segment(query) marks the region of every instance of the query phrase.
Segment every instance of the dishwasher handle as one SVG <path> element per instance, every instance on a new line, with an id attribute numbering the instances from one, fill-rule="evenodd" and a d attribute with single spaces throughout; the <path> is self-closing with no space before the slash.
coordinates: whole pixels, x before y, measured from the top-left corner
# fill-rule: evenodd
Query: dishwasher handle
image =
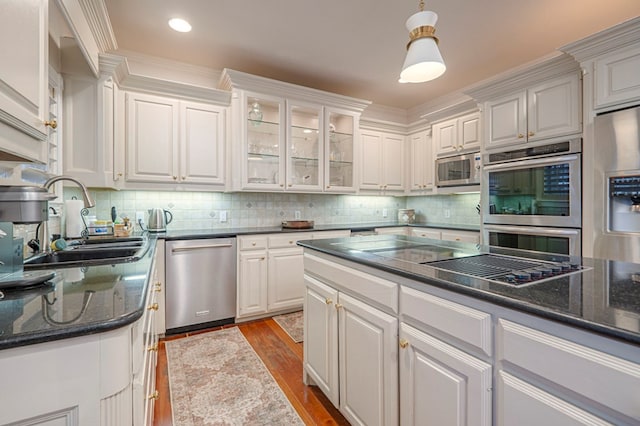
<path id="1" fill-rule="evenodd" d="M 195 246 L 187 247 L 176 247 L 171 249 L 172 253 L 189 251 L 193 251 L 202 249 L 221 248 L 230 248 L 234 246 L 230 243 L 225 243 L 227 244 L 212 244 Z"/>

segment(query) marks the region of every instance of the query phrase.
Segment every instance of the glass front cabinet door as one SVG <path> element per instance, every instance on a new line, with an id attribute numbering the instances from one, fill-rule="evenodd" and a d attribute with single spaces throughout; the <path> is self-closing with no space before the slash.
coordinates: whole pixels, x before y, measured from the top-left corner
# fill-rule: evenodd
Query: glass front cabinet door
<path id="1" fill-rule="evenodd" d="M 257 96 L 247 93 L 245 97 L 245 113 L 244 117 L 246 136 L 246 165 L 243 170 L 244 174 L 242 178 L 245 188 L 279 190 L 284 189 L 285 181 L 285 141 L 284 132 L 285 104 L 284 99 L 275 97 Z"/>
<path id="2" fill-rule="evenodd" d="M 289 125 L 287 136 L 287 190 L 306 191 L 322 191 L 323 176 L 324 170 L 322 166 L 324 153 L 323 146 L 324 137 L 323 118 L 323 106 L 292 101 L 287 101 L 287 121 Z"/>
<path id="3" fill-rule="evenodd" d="M 355 131 L 358 127 L 358 117 L 356 114 L 325 108 L 326 124 L 325 129 L 326 135 L 325 154 L 326 158 L 325 165 L 325 186 L 324 190 L 327 192 L 354 192 L 356 186 L 354 181 L 355 175 L 354 167 L 355 149 Z"/>

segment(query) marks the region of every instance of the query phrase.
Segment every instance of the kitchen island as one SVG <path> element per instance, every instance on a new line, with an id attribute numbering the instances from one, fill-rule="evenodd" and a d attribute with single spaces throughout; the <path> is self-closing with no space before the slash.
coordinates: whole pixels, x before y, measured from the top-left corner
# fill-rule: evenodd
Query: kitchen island
<path id="1" fill-rule="evenodd" d="M 485 247 L 461 243 L 396 236 L 375 236 L 357 239 L 300 241 L 305 251 L 305 335 L 304 382 L 317 385 L 353 424 L 634 424 L 640 422 L 640 298 L 638 276 L 640 265 Z M 474 270 L 454 268 L 481 260 L 485 269 L 497 260 L 522 261 L 528 270 L 554 269 L 547 277 L 534 272 L 519 282 L 521 270 L 481 276 Z"/>

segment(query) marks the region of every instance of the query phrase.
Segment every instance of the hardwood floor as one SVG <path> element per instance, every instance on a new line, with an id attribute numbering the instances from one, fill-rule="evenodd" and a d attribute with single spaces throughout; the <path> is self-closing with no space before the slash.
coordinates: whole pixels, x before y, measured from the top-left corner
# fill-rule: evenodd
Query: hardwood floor
<path id="1" fill-rule="evenodd" d="M 295 343 L 276 322 L 269 318 L 236 325 L 262 360 L 306 425 L 350 425 L 318 388 L 314 386 L 305 386 L 302 381 L 303 343 Z M 172 426 L 172 419 L 165 345 L 165 341 L 214 330 L 207 329 L 196 332 L 171 336 L 160 341 L 158 355 L 158 361 L 156 371 L 156 383 L 159 396 L 155 403 L 154 420 L 154 426 Z"/>

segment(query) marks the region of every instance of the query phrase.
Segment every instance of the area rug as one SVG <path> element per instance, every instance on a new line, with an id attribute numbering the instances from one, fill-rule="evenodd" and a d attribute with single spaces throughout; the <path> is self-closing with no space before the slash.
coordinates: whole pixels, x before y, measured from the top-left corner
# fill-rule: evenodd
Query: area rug
<path id="1" fill-rule="evenodd" d="M 303 322 L 303 311 L 299 311 L 294 313 L 279 315 L 273 317 L 274 321 L 297 343 L 302 342 L 304 337 Z"/>
<path id="2" fill-rule="evenodd" d="M 165 342 L 166 343 L 173 426 L 236 425 L 305 425 L 261 360 L 237 327 L 233 327 Z"/>

